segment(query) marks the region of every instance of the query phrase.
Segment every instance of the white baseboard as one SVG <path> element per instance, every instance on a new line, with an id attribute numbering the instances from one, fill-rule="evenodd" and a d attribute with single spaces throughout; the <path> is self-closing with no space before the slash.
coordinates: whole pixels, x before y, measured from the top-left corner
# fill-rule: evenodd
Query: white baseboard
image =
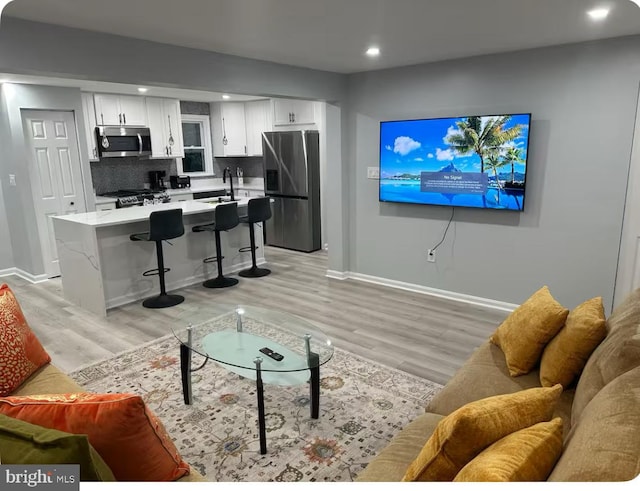
<path id="1" fill-rule="evenodd" d="M 328 270 L 326 274 L 327 277 L 341 280 L 350 279 L 389 287 L 456 301 L 470 305 L 483 307 L 504 312 L 512 312 L 518 305 L 486 298 L 429 287 L 395 280 L 353 272 L 343 272 Z"/>
<path id="2" fill-rule="evenodd" d="M 0 270 L 0 277 L 4 277 L 14 275 L 19 277 L 29 282 L 34 284 L 43 282 L 49 280 L 48 274 L 34 275 L 18 268 L 9 268 L 7 269 Z"/>
<path id="3" fill-rule="evenodd" d="M 106 308 L 110 309 L 135 302 L 158 293 L 154 289 L 147 292 L 134 292 L 111 299 L 106 301 Z M 169 292 L 196 284 L 201 283 L 210 276 L 204 274 L 184 278 L 180 280 L 167 283 L 166 290 Z M 226 269 L 225 270 L 225 275 L 237 272 L 247 268 L 251 267 L 251 261 L 247 261 Z M 262 258 L 255 261 L 258 266 L 267 263 L 266 259 Z"/>
<path id="4" fill-rule="evenodd" d="M 326 275 L 326 277 L 339 280 L 344 280 L 349 278 L 349 272 L 343 272 L 332 270 L 327 270 Z"/>

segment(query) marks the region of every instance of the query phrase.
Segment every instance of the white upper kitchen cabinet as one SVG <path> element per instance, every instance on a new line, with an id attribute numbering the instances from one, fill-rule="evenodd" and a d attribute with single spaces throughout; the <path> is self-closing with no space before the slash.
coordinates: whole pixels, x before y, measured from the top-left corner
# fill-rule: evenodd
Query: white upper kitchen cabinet
<path id="1" fill-rule="evenodd" d="M 180 114 L 180 105 L 178 100 L 161 98 L 146 97 L 146 112 L 151 138 L 152 153 L 151 158 L 184 158 L 183 141 Z"/>
<path id="2" fill-rule="evenodd" d="M 99 125 L 110 126 L 147 126 L 147 117 L 144 97 L 123 95 L 105 94 L 94 94 L 96 120 Z"/>
<path id="3" fill-rule="evenodd" d="M 247 146 L 247 156 L 262 156 L 262 132 L 272 131 L 272 122 L 270 100 L 259 100 L 257 101 L 250 101 L 245 103 L 246 136 Z"/>
<path id="4" fill-rule="evenodd" d="M 214 155 L 222 157 L 231 156 L 247 156 L 247 140 L 246 131 L 245 108 L 244 103 L 240 102 L 232 102 L 230 103 L 211 103 L 211 121 L 213 141 Z"/>
<path id="5" fill-rule="evenodd" d="M 313 101 L 309 101 L 292 99 L 273 99 L 273 112 L 274 116 L 273 125 L 296 125 L 315 124 Z"/>
<path id="6" fill-rule="evenodd" d="M 93 94 L 83 92 L 81 95 L 82 99 L 83 117 L 83 121 L 85 126 L 87 146 L 87 154 L 90 161 L 99 161 L 95 129 L 97 125 L 95 108 Z"/>

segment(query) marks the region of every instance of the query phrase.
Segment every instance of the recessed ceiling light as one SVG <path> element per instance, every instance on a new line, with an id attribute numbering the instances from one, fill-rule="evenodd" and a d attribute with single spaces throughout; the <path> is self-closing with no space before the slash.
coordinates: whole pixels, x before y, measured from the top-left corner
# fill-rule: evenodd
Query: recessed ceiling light
<path id="1" fill-rule="evenodd" d="M 630 0 L 634 3 L 639 7 L 640 7 L 640 0 Z"/>
<path id="2" fill-rule="evenodd" d="M 587 12 L 590 17 L 594 20 L 601 20 L 605 19 L 608 15 L 609 13 L 609 9 L 607 8 L 597 8 Z"/>
<path id="3" fill-rule="evenodd" d="M 226 100 L 231 98 L 230 95 L 226 94 L 224 94 L 223 93 L 222 98 Z"/>
<path id="4" fill-rule="evenodd" d="M 149 90 L 148 89 L 143 87 L 139 87 L 137 90 L 141 93 L 145 93 Z"/>
<path id="5" fill-rule="evenodd" d="M 380 53 L 380 49 L 377 47 L 371 47 L 367 49 L 366 54 L 366 55 L 371 56 L 378 56 Z"/>

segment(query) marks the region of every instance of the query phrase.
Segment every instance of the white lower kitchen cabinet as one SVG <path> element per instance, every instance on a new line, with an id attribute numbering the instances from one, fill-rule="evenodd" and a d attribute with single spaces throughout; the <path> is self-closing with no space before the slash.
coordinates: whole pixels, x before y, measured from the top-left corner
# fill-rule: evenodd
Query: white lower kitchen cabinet
<path id="1" fill-rule="evenodd" d="M 174 202 L 190 201 L 194 199 L 194 197 L 193 193 L 189 193 L 185 194 L 171 195 L 171 201 Z"/>
<path id="2" fill-rule="evenodd" d="M 96 204 L 96 211 L 104 211 L 115 210 L 116 208 L 116 203 L 114 202 L 108 202 L 110 203 L 106 203 Z"/>

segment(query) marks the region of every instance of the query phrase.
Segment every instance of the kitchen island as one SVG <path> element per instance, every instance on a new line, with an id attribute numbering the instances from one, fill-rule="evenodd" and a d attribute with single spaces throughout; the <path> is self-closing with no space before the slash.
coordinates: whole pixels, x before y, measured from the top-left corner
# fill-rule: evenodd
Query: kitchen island
<path id="1" fill-rule="evenodd" d="M 148 216 L 154 211 L 182 208 L 185 235 L 164 244 L 165 267 L 172 269 L 166 275 L 167 291 L 198 283 L 217 275 L 216 263 L 203 264 L 204 258 L 216 255 L 213 232 L 192 233 L 192 226 L 213 222 L 213 211 L 220 203 L 212 201 L 186 201 L 52 217 L 65 299 L 101 316 L 106 316 L 108 309 L 155 295 L 159 292 L 158 276 L 142 277 L 143 272 L 157 267 L 154 242 L 135 242 L 130 240 L 130 234 L 148 231 Z M 224 273 L 229 274 L 251 266 L 250 253 L 239 253 L 239 248 L 249 246 L 249 233 L 247 225 L 241 225 L 221 235 Z M 256 232 L 257 264 L 265 263 L 262 234 Z M 240 215 L 245 214 L 248 198 L 237 200 Z"/>

